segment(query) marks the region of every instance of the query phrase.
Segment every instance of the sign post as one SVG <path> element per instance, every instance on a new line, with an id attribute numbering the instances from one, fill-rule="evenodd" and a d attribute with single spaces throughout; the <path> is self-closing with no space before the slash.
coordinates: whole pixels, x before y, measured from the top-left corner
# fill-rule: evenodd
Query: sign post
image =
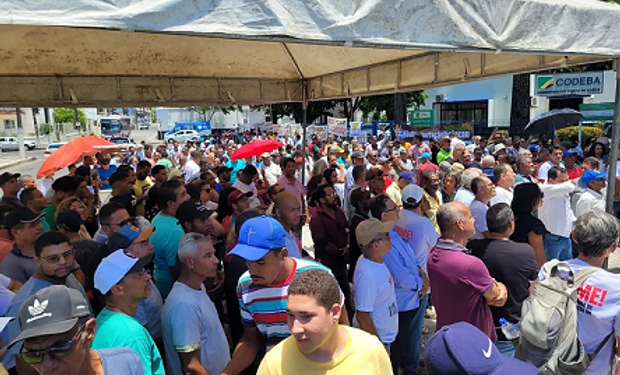
<path id="1" fill-rule="evenodd" d="M 536 75 L 535 96 L 552 96 L 575 95 L 584 95 L 603 94 L 603 71 L 596 72 L 571 73 L 563 74 L 554 74 Z"/>
<path id="2" fill-rule="evenodd" d="M 412 127 L 434 127 L 434 110 L 415 110 L 409 112 L 409 125 Z"/>

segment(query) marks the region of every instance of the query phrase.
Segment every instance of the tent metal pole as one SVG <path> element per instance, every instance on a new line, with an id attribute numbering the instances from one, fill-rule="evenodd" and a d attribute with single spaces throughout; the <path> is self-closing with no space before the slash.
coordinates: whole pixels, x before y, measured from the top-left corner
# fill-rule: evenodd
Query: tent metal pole
<path id="1" fill-rule="evenodd" d="M 616 58 L 614 61 L 614 68 L 616 72 L 616 81 L 615 100 L 612 130 L 612 138 L 610 146 L 609 167 L 608 181 L 606 203 L 606 208 L 607 212 L 613 214 L 614 199 L 615 193 L 615 184 L 617 169 L 617 162 L 619 154 L 620 128 L 620 58 Z"/>
<path id="2" fill-rule="evenodd" d="M 308 148 L 307 145 L 307 123 L 308 91 L 308 81 L 304 78 L 302 88 L 302 171 L 301 175 L 302 185 L 305 187 L 309 181 L 306 181 L 306 160 Z M 306 219 L 305 212 L 302 212 L 302 216 L 301 220 L 305 221 Z M 302 229 L 299 234 L 300 240 L 302 242 L 303 233 Z M 307 208 L 307 201 L 305 207 Z"/>

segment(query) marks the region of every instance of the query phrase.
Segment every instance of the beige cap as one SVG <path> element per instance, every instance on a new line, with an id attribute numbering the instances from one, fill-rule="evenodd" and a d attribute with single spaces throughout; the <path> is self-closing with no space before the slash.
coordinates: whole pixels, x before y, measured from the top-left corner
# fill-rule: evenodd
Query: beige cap
<path id="1" fill-rule="evenodd" d="M 358 225 L 355 232 L 358 243 L 360 246 L 364 246 L 370 243 L 378 234 L 383 233 L 388 233 L 394 228 L 395 222 L 382 222 L 375 218 L 371 218 L 363 221 Z"/>

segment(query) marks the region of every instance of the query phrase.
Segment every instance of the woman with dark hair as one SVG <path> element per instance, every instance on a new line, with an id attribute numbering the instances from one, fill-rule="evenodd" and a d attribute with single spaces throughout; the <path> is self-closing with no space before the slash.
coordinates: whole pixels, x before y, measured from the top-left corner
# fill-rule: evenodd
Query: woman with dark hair
<path id="1" fill-rule="evenodd" d="M 369 205 L 371 197 L 370 191 L 363 189 L 357 189 L 352 191 L 350 196 L 351 204 L 355 211 L 351 218 L 349 237 L 349 281 L 352 282 L 356 264 L 361 254 L 361 250 L 356 237 L 355 232 L 358 225 L 363 221 L 369 219 Z"/>
<path id="2" fill-rule="evenodd" d="M 334 189 L 338 196 L 338 204 L 340 207 L 343 200 L 343 195 L 344 191 L 338 185 L 338 173 L 336 169 L 331 167 L 324 171 L 323 176 L 325 180 L 326 184 Z"/>
<path id="3" fill-rule="evenodd" d="M 590 147 L 585 157 L 592 157 L 596 158 L 599 162 L 599 171 L 604 172 L 606 171 L 607 166 L 606 162 L 608 157 L 607 152 L 607 146 L 603 143 L 599 141 L 595 141 Z"/>
<path id="4" fill-rule="evenodd" d="M 448 203 L 453 201 L 457 191 L 461 186 L 461 174 L 453 171 L 451 171 L 446 174 L 443 177 L 440 191 L 442 196 L 442 203 Z"/>
<path id="5" fill-rule="evenodd" d="M 515 229 L 510 239 L 516 242 L 525 243 L 529 244 L 534 250 L 539 270 L 546 261 L 544 250 L 544 236 L 548 233 L 544 224 L 541 220 L 534 216 L 534 213 L 542 206 L 544 194 L 536 183 L 523 183 L 515 186 L 511 207 L 515 216 Z"/>
<path id="6" fill-rule="evenodd" d="M 316 206 L 313 196 L 314 191 L 320 186 L 325 184 L 325 178 L 321 175 L 314 175 L 307 184 L 306 189 L 306 197 L 308 204 L 308 212 L 310 219 L 316 211 Z"/>

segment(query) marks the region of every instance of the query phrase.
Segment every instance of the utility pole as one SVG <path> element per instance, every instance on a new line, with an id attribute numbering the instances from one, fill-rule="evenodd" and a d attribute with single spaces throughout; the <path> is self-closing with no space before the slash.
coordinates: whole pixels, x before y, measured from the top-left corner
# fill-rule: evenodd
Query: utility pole
<path id="1" fill-rule="evenodd" d="M 26 158 L 26 154 L 24 144 L 23 126 L 22 121 L 21 114 L 21 110 L 18 106 L 16 109 L 17 124 L 18 140 L 20 157 L 21 159 L 25 159 Z"/>

